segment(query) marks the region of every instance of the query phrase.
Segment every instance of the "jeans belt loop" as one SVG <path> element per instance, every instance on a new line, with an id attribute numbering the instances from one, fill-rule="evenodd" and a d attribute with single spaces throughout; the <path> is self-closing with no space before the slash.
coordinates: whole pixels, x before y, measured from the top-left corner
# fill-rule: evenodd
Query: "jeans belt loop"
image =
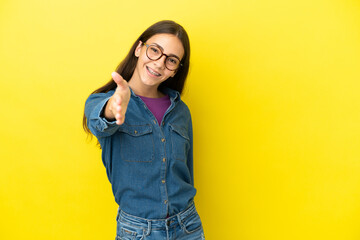
<path id="1" fill-rule="evenodd" d="M 152 224 L 151 226 L 151 221 L 150 220 L 146 221 L 148 222 L 148 225 L 147 230 L 145 234 L 145 236 L 148 236 L 151 232 Z"/>
<path id="2" fill-rule="evenodd" d="M 177 217 L 178 223 L 183 230 L 183 228 L 182 220 L 180 214 L 177 214 Z"/>

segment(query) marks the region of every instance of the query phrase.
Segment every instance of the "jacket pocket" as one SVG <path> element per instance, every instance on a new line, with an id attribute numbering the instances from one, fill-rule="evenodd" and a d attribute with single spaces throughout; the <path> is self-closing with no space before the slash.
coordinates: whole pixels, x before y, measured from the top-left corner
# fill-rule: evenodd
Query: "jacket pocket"
<path id="1" fill-rule="evenodd" d="M 186 161 L 190 147 L 190 139 L 188 133 L 186 129 L 179 126 L 173 124 L 169 124 L 171 131 L 172 151 L 172 157 L 178 160 Z"/>
<path id="2" fill-rule="evenodd" d="M 153 138 L 152 129 L 150 125 L 127 125 L 123 124 L 119 129 L 120 135 L 120 154 L 121 158 L 125 161 L 132 162 L 151 162 L 154 158 L 154 142 Z"/>

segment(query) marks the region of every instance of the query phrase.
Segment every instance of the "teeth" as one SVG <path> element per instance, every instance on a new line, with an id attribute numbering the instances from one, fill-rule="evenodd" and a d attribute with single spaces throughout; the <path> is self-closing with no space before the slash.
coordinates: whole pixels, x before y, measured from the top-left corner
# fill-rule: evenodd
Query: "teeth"
<path id="1" fill-rule="evenodd" d="M 150 71 L 149 72 L 153 74 L 153 75 L 160 76 L 160 74 L 152 71 L 149 67 L 146 68 Z"/>

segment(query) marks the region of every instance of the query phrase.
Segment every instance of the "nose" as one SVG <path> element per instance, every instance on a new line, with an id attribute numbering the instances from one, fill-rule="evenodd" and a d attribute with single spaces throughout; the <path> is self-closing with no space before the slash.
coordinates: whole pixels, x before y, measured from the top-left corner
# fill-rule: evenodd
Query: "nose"
<path id="1" fill-rule="evenodd" d="M 155 61 L 156 65 L 162 68 L 163 69 L 164 69 L 166 64 L 165 62 L 167 57 L 166 55 L 162 55 L 159 59 Z"/>

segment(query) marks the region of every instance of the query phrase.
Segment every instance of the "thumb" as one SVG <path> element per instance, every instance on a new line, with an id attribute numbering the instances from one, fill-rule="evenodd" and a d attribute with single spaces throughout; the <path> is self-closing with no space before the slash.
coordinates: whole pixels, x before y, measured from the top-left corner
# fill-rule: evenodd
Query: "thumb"
<path id="1" fill-rule="evenodd" d="M 126 89 L 127 85 L 127 83 L 123 78 L 121 75 L 116 72 L 112 72 L 112 74 L 111 75 L 114 81 L 117 85 L 117 87 L 123 90 Z"/>

